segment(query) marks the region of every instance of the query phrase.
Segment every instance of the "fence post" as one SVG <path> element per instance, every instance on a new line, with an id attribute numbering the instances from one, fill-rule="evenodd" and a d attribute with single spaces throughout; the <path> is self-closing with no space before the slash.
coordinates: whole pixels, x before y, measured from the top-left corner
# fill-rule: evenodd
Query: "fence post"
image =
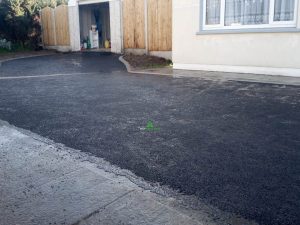
<path id="1" fill-rule="evenodd" d="M 53 27 L 54 44 L 55 47 L 57 44 L 56 29 L 55 16 L 55 12 L 56 8 L 55 8 L 51 10 L 52 16 L 51 15 L 52 21 L 51 20 Z"/>
<path id="2" fill-rule="evenodd" d="M 39 15 L 40 19 L 39 24 L 41 28 L 41 36 L 42 46 L 44 49 L 44 33 L 43 28 L 44 30 L 43 23 L 42 14 L 42 10 L 43 9 L 39 10 Z"/>
<path id="3" fill-rule="evenodd" d="M 146 54 L 149 54 L 148 43 L 148 0 L 144 0 L 144 6 L 145 10 L 144 14 L 145 20 L 145 46 Z"/>
<path id="4" fill-rule="evenodd" d="M 123 15 L 123 2 L 122 0 L 118 1 L 120 2 L 120 6 L 119 10 L 120 16 L 120 27 L 121 31 L 120 29 L 121 35 L 120 33 L 121 37 L 120 35 L 121 41 L 121 53 L 124 53 L 125 48 L 124 45 L 124 23 L 123 18 L 124 20 Z"/>

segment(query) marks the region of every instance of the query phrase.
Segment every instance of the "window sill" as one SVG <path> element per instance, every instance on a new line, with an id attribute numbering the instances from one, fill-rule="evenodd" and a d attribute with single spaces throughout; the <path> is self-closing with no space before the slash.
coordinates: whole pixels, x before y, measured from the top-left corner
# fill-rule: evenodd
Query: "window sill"
<path id="1" fill-rule="evenodd" d="M 300 28 L 250 28 L 246 29 L 217 29 L 205 30 L 201 30 L 195 34 L 199 35 L 203 35 L 218 34 L 233 34 L 252 33 L 293 33 L 300 32 Z"/>

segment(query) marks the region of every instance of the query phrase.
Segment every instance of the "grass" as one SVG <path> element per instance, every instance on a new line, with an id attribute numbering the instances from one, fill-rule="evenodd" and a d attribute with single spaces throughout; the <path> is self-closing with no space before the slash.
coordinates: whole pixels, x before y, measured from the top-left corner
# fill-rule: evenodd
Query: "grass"
<path id="1" fill-rule="evenodd" d="M 13 50 L 9 50 L 4 48 L 0 48 L 0 61 L 21 56 L 29 54 L 33 54 L 33 50 L 29 49 L 30 48 L 25 48 L 18 46 L 13 46 Z"/>
<path id="2" fill-rule="evenodd" d="M 18 44 L 14 44 L 13 43 L 12 48 L 13 49 L 9 50 L 5 48 L 0 48 L 0 54 L 15 53 L 24 52 L 28 52 L 33 50 L 27 47 L 23 47 L 22 45 Z"/>

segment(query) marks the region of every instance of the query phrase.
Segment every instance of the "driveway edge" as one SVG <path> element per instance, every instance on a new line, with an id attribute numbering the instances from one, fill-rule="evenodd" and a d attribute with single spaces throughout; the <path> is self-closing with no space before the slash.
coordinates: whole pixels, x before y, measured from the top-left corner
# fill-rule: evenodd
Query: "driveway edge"
<path id="1" fill-rule="evenodd" d="M 144 182 L 129 171 L 118 168 L 105 160 L 65 146 L 21 128 L 16 127 L 0 119 L 0 152 L 7 163 L 1 166 L 6 173 L 7 184 L 0 186 L 0 192 L 5 193 L 3 201 L 4 205 L 0 203 L 0 217 L 9 224 L 14 224 L 19 221 L 28 221 L 21 224 L 37 224 L 29 222 L 32 218 L 38 221 L 56 222 L 64 221 L 68 224 L 88 225 L 86 224 L 115 224 L 121 221 L 127 224 L 134 218 L 134 225 L 142 224 L 142 222 L 155 220 L 155 224 L 184 225 L 203 225 L 236 224 L 251 225 L 256 223 L 241 218 L 233 214 L 227 213 L 201 203 L 199 207 L 191 208 L 170 194 L 160 186 L 144 188 L 129 178 L 134 176 Z M 13 186 L 8 185 L 16 174 L 23 174 L 15 182 Z M 45 211 L 45 216 L 36 206 L 46 209 L 57 205 L 49 211 Z M 74 210 L 81 209 L 81 204 L 86 206 L 80 214 L 74 214 Z M 24 167 L 14 167 L 20 163 L 25 163 Z M 76 198 L 79 193 L 84 197 Z M 41 184 L 38 177 L 43 178 Z M 38 170 L 34 165 L 39 164 Z M 64 201 L 57 201 L 57 199 L 64 199 Z M 35 186 L 32 191 L 30 186 Z M 16 205 L 23 206 L 27 207 L 16 207 Z M 233 220 L 239 223 L 231 223 Z M 94 202 L 91 206 L 89 201 Z M 7 213 L 1 214 L 2 210 Z M 56 216 L 52 217 L 53 212 Z"/>
<path id="2" fill-rule="evenodd" d="M 16 60 L 30 58 L 38 57 L 47 56 L 53 55 L 56 53 L 52 52 L 51 53 L 47 53 L 38 55 L 33 55 L 23 56 L 10 58 L 2 60 L 0 60 L 0 67 L 1 67 L 3 63 Z"/>
<path id="3" fill-rule="evenodd" d="M 161 69 L 156 69 L 155 72 L 147 70 L 137 70 L 133 69 L 131 65 L 122 57 L 121 55 L 119 59 L 126 67 L 128 72 L 134 74 L 144 74 L 153 75 L 170 76 L 174 78 L 195 78 L 207 80 L 212 80 L 224 82 L 225 81 L 235 81 L 239 82 L 258 83 L 276 85 L 287 85 L 300 86 L 300 77 L 276 76 L 269 75 L 251 74 L 247 74 L 235 73 L 223 72 L 201 71 L 179 70 L 173 70 L 166 73 L 163 68 Z"/>

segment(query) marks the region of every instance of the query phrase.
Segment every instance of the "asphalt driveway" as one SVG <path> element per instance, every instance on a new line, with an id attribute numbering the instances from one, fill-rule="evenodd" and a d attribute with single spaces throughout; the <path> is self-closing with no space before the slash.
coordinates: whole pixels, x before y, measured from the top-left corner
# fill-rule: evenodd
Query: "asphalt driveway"
<path id="1" fill-rule="evenodd" d="M 216 206 L 225 211 L 232 212 L 266 225 L 300 224 L 300 88 L 296 86 L 277 85 L 241 82 L 222 82 L 189 78 L 184 79 L 161 76 L 128 74 L 116 55 L 90 53 L 88 54 L 65 54 L 17 60 L 4 63 L 0 69 L 0 118 L 14 125 L 31 131 L 73 148 L 89 152 L 123 168 L 128 169 L 147 180 L 167 185 L 189 195 L 196 195 L 201 201 Z M 156 128 L 151 130 L 144 129 L 150 120 Z"/>

